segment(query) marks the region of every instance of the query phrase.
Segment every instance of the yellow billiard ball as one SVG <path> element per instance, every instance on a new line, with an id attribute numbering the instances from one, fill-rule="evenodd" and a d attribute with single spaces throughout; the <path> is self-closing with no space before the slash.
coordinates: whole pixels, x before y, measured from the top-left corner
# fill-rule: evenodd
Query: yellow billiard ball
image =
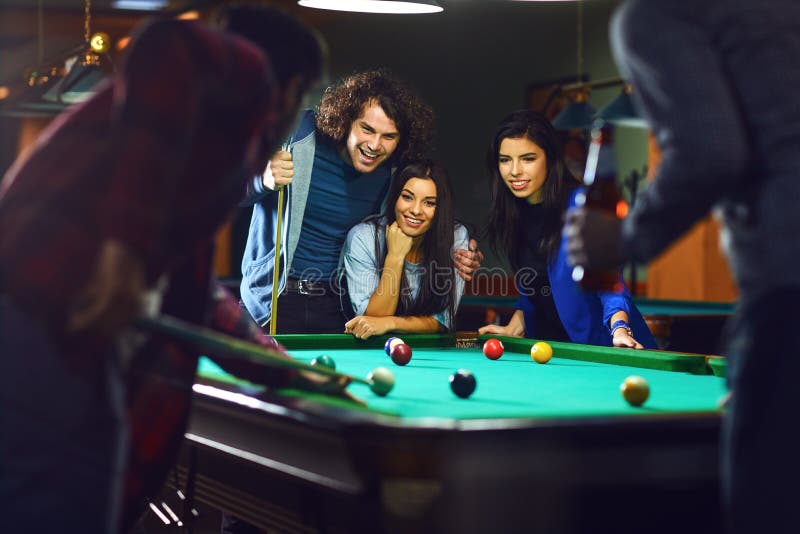
<path id="1" fill-rule="evenodd" d="M 648 399 L 650 391 L 649 385 L 645 379 L 639 376 L 628 376 L 620 386 L 621 393 L 625 400 L 631 405 L 636 407 L 640 406 Z"/>
<path id="2" fill-rule="evenodd" d="M 533 360 L 540 364 L 544 364 L 550 361 L 553 355 L 553 351 L 551 346 L 545 342 L 536 342 L 531 348 L 530 353 Z"/>

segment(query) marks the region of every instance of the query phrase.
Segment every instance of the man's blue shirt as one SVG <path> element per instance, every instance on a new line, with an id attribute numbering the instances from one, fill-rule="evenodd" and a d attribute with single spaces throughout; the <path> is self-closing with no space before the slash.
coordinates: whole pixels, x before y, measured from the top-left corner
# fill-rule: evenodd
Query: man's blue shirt
<path id="1" fill-rule="evenodd" d="M 319 142 L 314 157 L 314 170 L 311 179 L 306 211 L 303 221 L 300 237 L 290 271 L 291 277 L 314 280 L 329 280 L 330 275 L 336 271 L 342 246 L 349 229 L 369 215 L 378 213 L 390 182 L 390 167 L 382 166 L 370 173 L 360 173 L 351 165 L 345 162 L 334 146 L 324 142 Z"/>

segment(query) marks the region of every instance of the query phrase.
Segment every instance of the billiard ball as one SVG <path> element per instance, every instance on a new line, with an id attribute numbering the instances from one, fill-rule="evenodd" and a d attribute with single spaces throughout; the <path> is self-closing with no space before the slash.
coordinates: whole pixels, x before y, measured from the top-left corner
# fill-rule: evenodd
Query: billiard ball
<path id="1" fill-rule="evenodd" d="M 499 340 L 494 338 L 490 338 L 484 343 L 483 348 L 483 354 L 488 358 L 492 360 L 496 360 L 500 358 L 504 351 L 503 343 Z"/>
<path id="2" fill-rule="evenodd" d="M 394 377 L 390 370 L 384 367 L 379 367 L 374 369 L 368 374 L 366 379 L 370 384 L 370 388 L 377 396 L 386 396 L 393 388 L 395 381 Z"/>
<path id="3" fill-rule="evenodd" d="M 397 337 L 391 337 L 386 340 L 384 347 L 384 350 L 387 355 L 391 356 L 391 352 L 393 347 L 398 344 L 404 343 L 402 339 Z"/>
<path id="4" fill-rule="evenodd" d="M 551 346 L 545 342 L 538 342 L 533 344 L 530 351 L 531 356 L 536 363 L 544 364 L 550 361 L 553 355 L 553 351 Z"/>
<path id="5" fill-rule="evenodd" d="M 404 343 L 399 343 L 394 345 L 391 351 L 390 355 L 393 362 L 398 365 L 403 366 L 409 363 L 411 359 L 412 355 L 412 351 L 410 346 Z"/>
<path id="6" fill-rule="evenodd" d="M 311 361 L 311 365 L 314 366 L 325 367 L 334 370 L 337 368 L 333 359 L 326 355 L 322 355 L 315 358 Z"/>
<path id="7" fill-rule="evenodd" d="M 477 383 L 475 377 L 469 370 L 461 369 L 449 377 L 450 387 L 454 394 L 461 398 L 467 398 L 475 391 Z"/>
<path id="8" fill-rule="evenodd" d="M 646 380 L 639 376 L 629 376 L 624 380 L 620 386 L 621 393 L 625 400 L 632 406 L 640 406 L 648 399 L 650 391 L 649 386 Z"/>

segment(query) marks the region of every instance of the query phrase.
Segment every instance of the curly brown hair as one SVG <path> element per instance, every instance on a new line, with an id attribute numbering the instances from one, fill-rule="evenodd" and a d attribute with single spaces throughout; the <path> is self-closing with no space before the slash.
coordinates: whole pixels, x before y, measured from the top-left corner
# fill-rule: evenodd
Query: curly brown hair
<path id="1" fill-rule="evenodd" d="M 372 100 L 378 103 L 386 115 L 393 120 L 400 134 L 398 146 L 389 161 L 398 162 L 428 157 L 433 150 L 434 120 L 433 110 L 410 87 L 393 76 L 386 70 L 380 69 L 353 74 L 344 78 L 326 90 L 317 109 L 316 122 L 317 132 L 340 144 L 344 142 L 353 123 L 361 116 L 364 105 Z"/>

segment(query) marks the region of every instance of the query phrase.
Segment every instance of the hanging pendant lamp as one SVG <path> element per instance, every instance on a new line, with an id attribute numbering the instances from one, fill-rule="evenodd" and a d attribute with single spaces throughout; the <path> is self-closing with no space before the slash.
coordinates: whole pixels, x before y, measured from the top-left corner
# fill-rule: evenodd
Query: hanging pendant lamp
<path id="1" fill-rule="evenodd" d="M 442 12 L 443 8 L 434 0 L 298 0 L 298 4 L 305 7 L 341 11 L 368 13 L 395 14 L 421 14 Z"/>

